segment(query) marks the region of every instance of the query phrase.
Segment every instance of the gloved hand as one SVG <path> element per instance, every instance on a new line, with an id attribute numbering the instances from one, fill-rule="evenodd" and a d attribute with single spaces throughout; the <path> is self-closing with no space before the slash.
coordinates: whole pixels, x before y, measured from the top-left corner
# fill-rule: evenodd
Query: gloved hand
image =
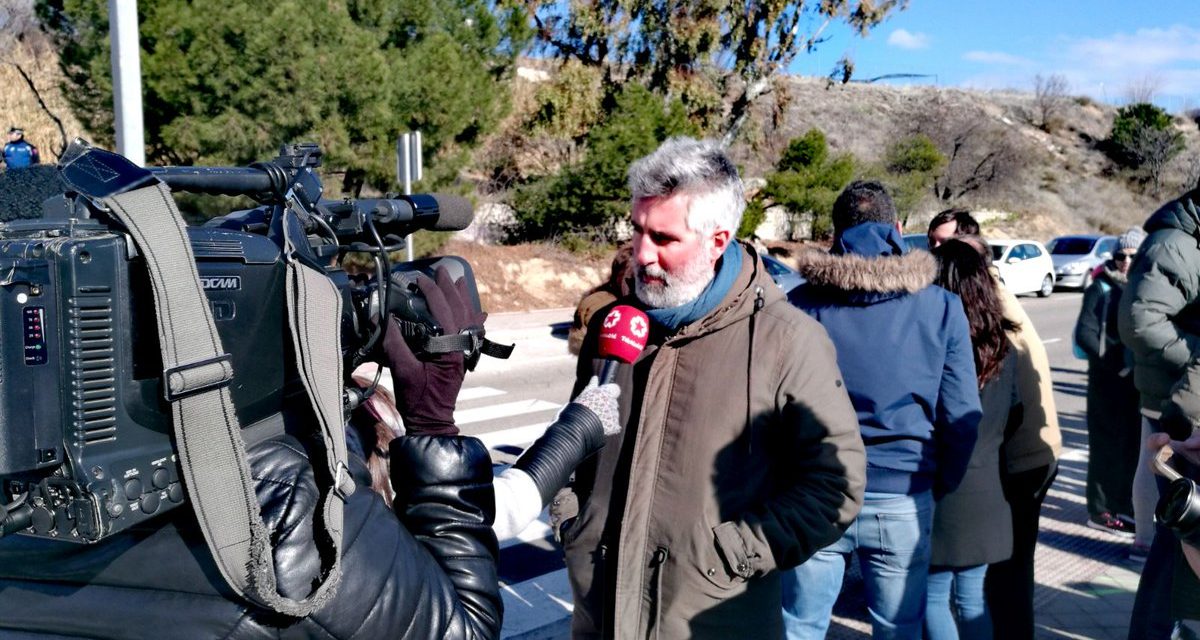
<path id="1" fill-rule="evenodd" d="M 590 383 L 571 403 L 567 404 L 542 436 L 529 447 L 514 464 L 513 468 L 526 472 L 533 480 L 539 491 L 543 506 L 549 503 L 554 494 L 564 486 L 578 464 L 603 447 L 605 437 L 620 432 L 618 399 L 621 389 L 615 384 L 598 385 L 598 379 L 593 377 Z"/>
<path id="2" fill-rule="evenodd" d="M 1180 441 L 1188 440 L 1196 430 L 1196 426 L 1179 405 L 1173 402 L 1168 401 L 1163 403 L 1163 409 L 1159 424 L 1161 430 L 1169 436 L 1171 440 Z"/>
<path id="3" fill-rule="evenodd" d="M 397 407 L 408 435 L 458 435 L 458 430 L 454 423 L 453 412 L 465 373 L 464 353 L 457 352 L 416 356 L 406 342 L 396 319 L 388 317 L 382 345 L 382 357 L 376 360 L 391 371 Z M 425 299 L 431 314 L 447 335 L 458 333 L 468 326 L 482 326 L 488 314 L 471 309 L 465 279 L 453 282 L 445 268 L 439 267 L 435 273 L 436 281 L 424 276 L 418 277 L 416 284 Z"/>

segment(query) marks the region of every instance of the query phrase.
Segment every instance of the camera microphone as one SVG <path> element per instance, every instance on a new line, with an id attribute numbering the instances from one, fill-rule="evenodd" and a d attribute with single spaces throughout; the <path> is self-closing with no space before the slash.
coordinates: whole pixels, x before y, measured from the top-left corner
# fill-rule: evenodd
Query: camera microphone
<path id="1" fill-rule="evenodd" d="M 632 364 L 645 348 L 649 330 L 649 319 L 643 311 L 628 305 L 618 305 L 610 310 L 603 320 L 598 338 L 598 356 L 604 360 L 599 373 L 599 384 L 607 384 L 614 381 L 618 363 Z"/>
<path id="2" fill-rule="evenodd" d="M 414 194 L 380 199 L 359 199 L 353 204 L 366 214 L 372 216 L 374 221 L 386 229 L 388 225 L 399 224 L 414 229 L 422 229 L 436 231 L 457 231 L 465 229 L 473 220 L 473 207 L 470 201 L 464 197 L 444 194 Z M 339 205 L 325 205 L 332 211 L 340 211 Z"/>

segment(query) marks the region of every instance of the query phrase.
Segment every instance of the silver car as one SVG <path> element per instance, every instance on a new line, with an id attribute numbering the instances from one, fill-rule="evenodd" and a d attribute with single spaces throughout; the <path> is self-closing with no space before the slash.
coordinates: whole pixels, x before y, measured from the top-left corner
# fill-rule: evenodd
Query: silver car
<path id="1" fill-rule="evenodd" d="M 1049 243 L 1048 248 L 1054 265 L 1055 283 L 1056 287 L 1086 289 L 1092 283 L 1092 273 L 1096 266 L 1111 258 L 1117 247 L 1117 238 L 1113 236 L 1089 235 L 1071 235 L 1057 237 Z"/>

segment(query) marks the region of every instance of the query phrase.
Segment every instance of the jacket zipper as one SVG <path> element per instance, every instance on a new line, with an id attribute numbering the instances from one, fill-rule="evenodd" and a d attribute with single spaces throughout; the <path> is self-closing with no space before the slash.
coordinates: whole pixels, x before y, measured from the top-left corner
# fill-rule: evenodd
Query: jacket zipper
<path id="1" fill-rule="evenodd" d="M 651 567 L 654 572 L 654 592 L 651 599 L 653 610 L 650 618 L 652 627 L 648 630 L 648 637 L 656 639 L 660 636 L 662 603 L 662 591 L 664 566 L 669 554 L 668 548 L 659 546 L 653 553 L 651 561 Z"/>

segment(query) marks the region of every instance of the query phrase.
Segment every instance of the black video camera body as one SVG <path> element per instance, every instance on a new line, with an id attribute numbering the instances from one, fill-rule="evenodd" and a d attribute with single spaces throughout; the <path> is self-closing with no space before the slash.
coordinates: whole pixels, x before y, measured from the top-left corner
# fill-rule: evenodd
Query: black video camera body
<path id="1" fill-rule="evenodd" d="M 184 503 L 185 495 L 174 447 L 170 406 L 165 397 L 154 304 L 148 273 L 128 233 L 96 203 L 69 193 L 46 200 L 42 219 L 0 224 L 0 469 L 0 531 L 80 542 L 95 542 Z M 263 206 L 227 215 L 187 231 L 199 275 L 226 353 L 231 355 L 234 378 L 229 388 L 243 433 L 281 431 L 286 424 L 311 418 L 311 410 L 290 357 L 291 341 L 285 309 L 285 251 L 279 232 L 284 207 L 305 209 L 287 218 L 311 225 L 310 244 L 292 257 L 318 264 L 343 292 L 342 340 L 345 378 L 368 357 L 388 309 L 400 313 L 430 336 L 438 333 L 415 287 L 406 286 L 413 272 L 429 272 L 445 264 L 454 278 L 465 277 L 475 305 L 480 305 L 470 266 L 458 257 L 389 265 L 386 255 L 402 237 L 419 228 L 460 229 L 470 222 L 470 205 L 442 197 L 422 196 L 380 201 L 321 201 L 314 146 L 286 146 L 276 162 L 247 169 L 191 168 L 155 170 L 170 187 L 208 193 L 243 193 L 259 199 Z M 338 265 L 346 250 L 372 250 L 377 259 L 377 277 L 364 285 L 352 281 Z M 448 202 L 451 216 L 438 215 Z"/>

